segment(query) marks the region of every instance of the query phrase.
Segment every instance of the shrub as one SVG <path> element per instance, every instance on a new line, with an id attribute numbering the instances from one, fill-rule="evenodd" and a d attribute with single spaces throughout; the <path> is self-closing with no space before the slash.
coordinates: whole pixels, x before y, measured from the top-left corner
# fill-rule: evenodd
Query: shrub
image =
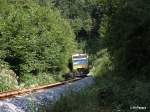
<path id="1" fill-rule="evenodd" d="M 95 61 L 94 65 L 91 71 L 91 72 L 97 76 L 98 75 L 102 75 L 106 74 L 109 70 L 109 69 L 113 68 L 112 67 L 109 55 L 107 51 L 107 49 L 102 49 L 99 53 L 96 60 Z"/>
<path id="2" fill-rule="evenodd" d="M 66 95 L 61 97 L 57 102 L 53 104 L 52 109 L 52 111 L 57 112 L 96 112 L 98 108 L 97 109 L 98 104 L 97 106 L 97 101 L 94 99 L 96 99 L 95 95 L 96 97 L 95 90 L 91 86 L 90 89 L 86 89 L 82 90 L 81 91 L 80 93 L 70 92 Z M 92 89 L 91 90 L 91 91 L 88 90 Z"/>
<path id="3" fill-rule="evenodd" d="M 23 0 L 18 1 L 16 0 L 7 0 L 9 1 L 2 0 L 0 4 L 0 40 L 0 48 L 1 48 L 0 52 L 3 53 L 0 57 L 0 58 L 6 62 L 8 62 L 11 67 L 17 74 L 18 75 L 22 75 L 28 73 L 34 74 L 35 75 L 41 72 L 48 72 L 52 73 L 52 69 L 55 72 L 64 71 L 66 70 L 66 66 L 70 55 L 73 51 L 75 49 L 74 34 L 70 26 L 66 20 L 62 18 L 57 10 L 50 8 L 52 7 L 41 6 L 34 2 L 30 0 L 25 1 Z"/>
<path id="4" fill-rule="evenodd" d="M 10 70 L 7 68 L 5 68 L 1 67 L 0 70 L 0 92 L 6 91 L 7 90 L 16 89 L 18 86 L 17 77 L 15 73 L 11 70 Z"/>
<path id="5" fill-rule="evenodd" d="M 35 76 L 30 75 L 32 74 L 27 74 L 23 76 L 20 78 L 21 82 L 20 87 L 35 87 L 41 85 L 48 84 L 56 82 L 56 81 L 53 75 L 51 74 L 43 73 L 39 73 L 39 75 Z"/>

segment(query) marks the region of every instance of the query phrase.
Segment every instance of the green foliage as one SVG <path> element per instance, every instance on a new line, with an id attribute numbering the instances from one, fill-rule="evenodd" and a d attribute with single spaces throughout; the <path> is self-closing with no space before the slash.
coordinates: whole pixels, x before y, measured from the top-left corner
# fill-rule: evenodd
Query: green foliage
<path id="1" fill-rule="evenodd" d="M 130 107 L 135 106 L 143 106 L 149 108 L 149 106 L 150 100 L 148 100 L 150 91 L 149 90 L 149 82 L 146 82 L 134 79 L 132 80 L 127 80 L 121 77 L 116 77 L 112 75 L 113 76 L 102 77 L 99 79 L 98 79 L 96 84 L 98 85 L 97 87 L 99 88 L 98 95 L 98 97 L 97 95 L 100 104 L 108 105 L 112 105 L 111 106 L 114 112 L 115 111 L 119 110 L 122 111 L 131 111 L 130 108 Z M 146 111 L 148 110 L 144 110 L 142 111 Z M 110 91 L 112 92 L 107 92 Z M 102 101 L 103 99 L 103 103 Z M 108 94 L 109 93 L 111 94 Z"/>
<path id="2" fill-rule="evenodd" d="M 102 49 L 104 50 L 101 50 L 97 57 L 97 58 L 94 63 L 94 65 L 91 71 L 93 75 L 94 73 L 96 76 L 101 75 L 107 74 L 108 71 L 112 69 L 112 67 L 109 54 L 108 55 L 107 49 Z"/>
<path id="3" fill-rule="evenodd" d="M 146 110 L 142 110 L 143 112 L 147 112 L 149 108 L 150 99 L 149 101 L 150 93 L 150 89 L 149 91 L 150 83 L 148 82 L 147 82 L 136 80 L 127 80 L 122 77 L 115 76 L 110 73 L 102 77 L 97 77 L 95 84 L 90 87 L 86 88 L 85 89 L 80 91 L 80 93 L 72 93 L 72 92 L 66 95 L 61 97 L 56 103 L 54 103 L 52 110 L 55 112 L 115 112 L 120 110 L 122 112 L 126 112 L 135 111 L 135 112 L 138 110 L 131 110 L 130 107 L 135 106 L 143 106 L 147 108 Z"/>
<path id="4" fill-rule="evenodd" d="M 92 22 L 90 14 L 88 7 L 87 2 L 86 0 L 60 0 L 62 1 L 58 0 L 52 0 L 52 1 L 57 8 L 59 9 L 62 14 L 62 15 L 68 19 L 69 19 L 70 22 L 72 27 L 77 34 L 81 29 L 82 31 L 82 27 L 85 31 L 89 31 L 91 30 Z"/>
<path id="5" fill-rule="evenodd" d="M 91 56 L 89 57 L 93 57 L 93 55 L 101 49 L 101 45 L 99 37 L 99 35 L 98 31 L 100 26 L 100 22 L 102 17 L 102 10 L 101 6 L 103 6 L 103 2 L 98 0 L 51 0 L 53 3 L 55 7 L 59 9 L 63 17 L 65 17 L 70 23 L 76 35 L 76 39 L 78 43 L 79 49 L 82 49 L 82 52 L 85 52 L 90 54 Z M 93 60 L 95 59 L 90 59 L 90 64 Z M 83 47 L 82 48 L 83 42 L 85 46 Z"/>
<path id="6" fill-rule="evenodd" d="M 148 0 L 104 0 L 99 0 L 100 5 L 102 5 L 103 14 L 100 22 L 99 33 L 101 43 L 102 47 L 98 47 L 99 49 L 104 47 L 108 48 L 100 51 L 100 53 L 96 52 L 93 56 L 93 58 L 98 58 L 94 63 L 95 66 L 92 71 L 98 75 L 104 75 L 96 78 L 98 79 L 93 87 L 86 90 L 82 91 L 78 94 L 74 93 L 61 98 L 60 101 L 56 102 L 53 109 L 57 112 L 67 111 L 65 112 L 93 112 L 93 108 L 95 112 L 99 112 L 104 110 L 111 109 L 107 112 L 115 112 L 120 110 L 122 112 L 128 112 L 132 111 L 135 112 L 138 110 L 131 110 L 130 107 L 135 106 L 143 106 L 147 108 L 147 110 L 143 110 L 143 112 L 147 112 L 149 108 L 150 100 L 149 101 L 150 89 L 149 91 L 150 83 L 146 78 L 149 78 L 150 70 L 149 71 L 150 63 L 149 59 L 150 55 L 150 51 L 149 47 L 150 43 L 149 32 L 150 21 L 149 23 L 150 15 L 150 1 Z M 91 48 L 91 44 L 84 44 Z M 83 93 L 87 95 L 87 97 L 84 97 Z M 94 94 L 90 93 L 94 90 Z M 89 99 L 92 97 L 94 100 Z M 137 77 L 141 77 L 138 80 Z M 88 96 L 90 94 L 93 96 Z"/>
<path id="7" fill-rule="evenodd" d="M 89 92 L 87 89 L 85 89 L 80 92 L 80 94 L 78 93 L 71 92 L 66 95 L 67 96 L 62 96 L 59 101 L 57 101 L 54 105 L 53 103 L 52 110 L 54 112 L 96 112 L 98 110 L 97 106 L 98 106 L 95 95 L 97 94 L 95 94 L 96 90 L 94 88 L 90 87 L 91 90 L 93 90 Z"/>
<path id="8" fill-rule="evenodd" d="M 65 68 L 68 62 L 70 55 L 73 51 L 75 49 L 74 34 L 71 29 L 71 28 L 66 20 L 60 17 L 59 12 L 55 10 L 50 7 L 45 6 L 41 6 L 34 2 L 29 0 L 25 1 L 21 0 L 22 1 L 9 0 L 6 2 L 5 0 L 1 0 L 0 9 L 0 45 L 1 50 L 0 51 L 1 53 L 0 58 L 5 61 L 8 62 L 12 69 L 19 75 L 27 73 L 37 74 L 41 72 L 50 72 L 55 71 L 53 72 L 65 71 L 66 68 Z"/>
<path id="9" fill-rule="evenodd" d="M 21 82 L 20 87 L 35 87 L 41 85 L 53 83 L 57 82 L 56 81 L 53 75 L 52 74 L 42 73 L 38 73 L 40 74 L 36 76 L 32 76 L 32 74 L 27 74 L 23 76 L 20 78 Z"/>
<path id="10" fill-rule="evenodd" d="M 149 77 L 150 72 L 149 71 L 150 63 L 149 59 L 150 55 L 150 50 L 149 46 L 150 44 L 150 40 L 149 36 L 150 34 L 149 29 L 150 21 L 149 23 L 150 15 L 149 13 L 150 9 L 150 1 L 146 0 L 140 1 L 142 0 L 132 0 L 122 1 L 120 0 L 120 2 L 118 6 L 115 10 L 110 17 L 108 24 L 109 24 L 106 35 L 106 40 L 107 46 L 109 49 L 113 62 L 115 65 L 115 69 L 121 74 L 127 77 L 143 77 L 141 78 Z"/>
<path id="11" fill-rule="evenodd" d="M 9 68 L 4 67 L 0 67 L 0 92 L 3 92 L 9 90 L 16 89 L 18 86 L 17 78 L 14 72 L 13 71 L 8 69 Z"/>

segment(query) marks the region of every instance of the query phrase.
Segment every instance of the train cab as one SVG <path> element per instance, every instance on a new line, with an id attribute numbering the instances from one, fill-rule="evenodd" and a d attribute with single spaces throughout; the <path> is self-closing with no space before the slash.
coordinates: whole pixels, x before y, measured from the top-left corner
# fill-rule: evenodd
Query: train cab
<path id="1" fill-rule="evenodd" d="M 76 54 L 72 55 L 72 66 L 74 73 L 75 71 L 75 76 L 84 76 L 88 74 L 89 72 L 88 59 L 88 55 L 86 54 Z"/>

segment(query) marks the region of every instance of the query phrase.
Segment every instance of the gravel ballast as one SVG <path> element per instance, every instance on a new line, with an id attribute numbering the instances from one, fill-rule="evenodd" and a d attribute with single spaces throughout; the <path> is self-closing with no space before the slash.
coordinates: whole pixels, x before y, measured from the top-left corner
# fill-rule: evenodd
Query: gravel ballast
<path id="1" fill-rule="evenodd" d="M 37 92 L 22 96 L 19 96 L 12 98 L 0 101 L 0 112 L 46 112 L 50 112 L 50 106 L 51 104 L 59 99 L 61 95 L 66 95 L 64 94 L 70 91 L 74 91 L 77 92 L 83 88 L 88 86 L 92 84 L 94 81 L 94 77 L 93 79 L 92 75 L 81 80 L 75 81 L 77 82 L 70 83 L 56 87 L 51 88 L 40 92 Z"/>

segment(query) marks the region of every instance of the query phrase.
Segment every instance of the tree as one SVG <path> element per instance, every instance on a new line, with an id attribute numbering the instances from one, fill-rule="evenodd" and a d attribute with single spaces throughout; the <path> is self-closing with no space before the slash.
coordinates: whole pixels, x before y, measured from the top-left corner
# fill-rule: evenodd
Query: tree
<path id="1" fill-rule="evenodd" d="M 1 0 L 0 7 L 0 43 L 1 53 L 0 57 L 2 61 L 8 62 L 10 66 L 18 75 L 22 75 L 28 73 L 37 74 L 41 72 L 52 72 L 52 70 L 55 72 L 60 71 L 64 71 L 66 65 L 69 58 L 71 54 L 74 50 L 75 49 L 74 34 L 70 26 L 66 20 L 62 18 L 57 10 L 50 8 L 52 7 L 42 6 L 38 5 L 36 2 L 29 0 L 23 1 L 25 0 L 16 1 L 18 0 L 9 0 L 6 2 L 5 0 Z"/>
<path id="2" fill-rule="evenodd" d="M 127 77 L 148 77 L 150 64 L 149 58 L 150 56 L 150 50 L 149 46 L 150 44 L 150 40 L 149 36 L 150 34 L 149 30 L 150 24 L 149 20 L 150 18 L 150 12 L 149 14 L 150 8 L 150 1 L 148 0 L 142 0 L 144 1 L 139 0 L 135 0 L 129 1 L 131 0 L 122 1 L 120 0 L 116 8 L 115 6 L 115 11 L 109 16 L 110 20 L 109 18 L 108 26 L 106 34 L 106 39 L 107 45 L 111 54 L 113 62 L 115 65 L 116 70 L 123 74 Z M 111 0 L 115 3 L 116 3 L 115 0 Z"/>

